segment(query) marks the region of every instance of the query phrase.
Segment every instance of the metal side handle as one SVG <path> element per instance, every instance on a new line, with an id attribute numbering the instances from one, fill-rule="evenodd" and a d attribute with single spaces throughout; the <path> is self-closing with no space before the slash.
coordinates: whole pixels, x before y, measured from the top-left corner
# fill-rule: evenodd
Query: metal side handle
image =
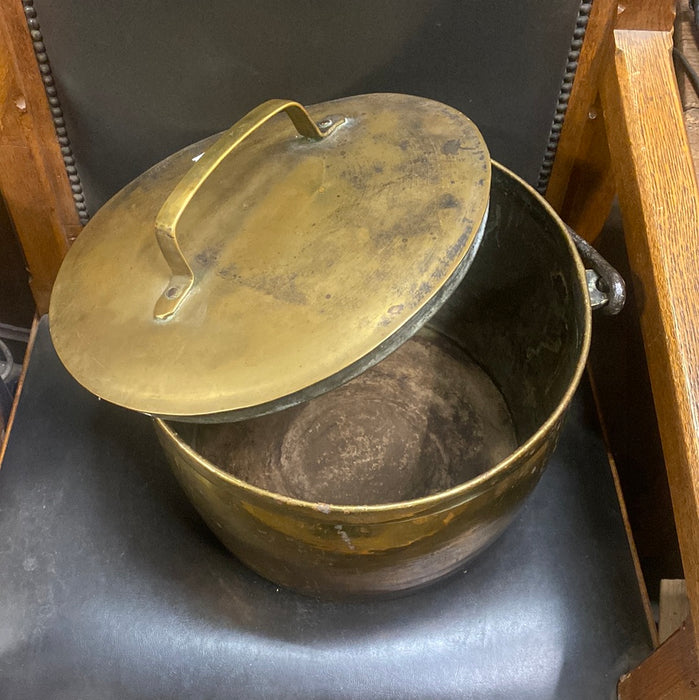
<path id="1" fill-rule="evenodd" d="M 596 249 L 566 225 L 567 229 L 586 268 L 586 276 L 589 296 L 592 310 L 602 309 L 603 313 L 607 315 L 616 315 L 623 309 L 626 299 L 626 289 L 624 280 L 615 268 L 610 265 L 608 261 L 603 258 Z"/>

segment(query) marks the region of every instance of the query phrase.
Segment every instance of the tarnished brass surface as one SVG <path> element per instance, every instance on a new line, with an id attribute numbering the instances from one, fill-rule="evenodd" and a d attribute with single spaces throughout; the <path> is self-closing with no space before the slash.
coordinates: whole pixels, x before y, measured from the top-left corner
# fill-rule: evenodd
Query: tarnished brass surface
<path id="1" fill-rule="evenodd" d="M 289 497 L 246 483 L 206 460 L 187 443 L 195 437 L 198 426 L 155 420 L 156 430 L 176 475 L 194 505 L 222 542 L 247 565 L 275 582 L 314 595 L 340 597 L 349 595 L 389 593 L 419 587 L 450 573 L 490 543 L 504 530 L 529 492 L 534 488 L 555 446 L 564 416 L 583 371 L 590 343 L 591 317 L 584 271 L 574 247 L 560 219 L 537 193 L 501 166 L 494 165 L 490 213 L 484 240 L 468 275 L 429 323 L 429 327 L 449 338 L 484 369 L 507 401 L 519 444 L 513 452 L 478 475 L 441 492 L 407 500 L 372 505 L 320 502 Z"/>
<path id="2" fill-rule="evenodd" d="M 366 95 L 309 107 L 311 118 L 321 124 L 328 116 L 345 120 L 319 142 L 302 137 L 283 114 L 255 129 L 213 170 L 181 214 L 177 228 L 178 245 L 194 276 L 194 285 L 173 316 L 165 321 L 154 319 L 154 303 L 168 288 L 173 272 L 161 253 L 154 231 L 155 218 L 196 157 L 213 146 L 214 138 L 191 146 L 161 162 L 121 191 L 94 216 L 70 251 L 56 280 L 50 307 L 51 334 L 60 359 L 75 378 L 96 395 L 133 410 L 165 416 L 237 419 L 290 405 L 320 391 L 344 381 L 387 354 L 431 314 L 465 272 L 480 234 L 488 203 L 490 163 L 482 138 L 471 122 L 458 111 L 426 99 L 397 95 Z"/>
<path id="3" fill-rule="evenodd" d="M 158 434 L 176 476 L 190 499 L 214 533 L 240 560 L 266 578 L 304 593 L 329 597 L 389 593 L 419 587 L 448 574 L 495 539 L 508 525 L 522 501 L 536 484 L 555 444 L 556 433 L 539 434 L 525 455 L 505 466 L 496 477 L 476 479 L 468 488 L 459 488 L 417 501 L 381 506 L 340 508 L 321 503 L 300 502 L 250 487 L 207 464 L 171 431 L 165 422 L 156 421 Z"/>
<path id="4" fill-rule="evenodd" d="M 300 104 L 287 100 L 269 100 L 253 110 L 219 138 L 188 171 L 169 196 L 156 216 L 155 231 L 161 250 L 172 271 L 172 277 L 166 289 L 156 302 L 154 313 L 156 319 L 169 319 L 184 300 L 195 282 L 193 271 L 182 251 L 177 238 L 177 225 L 192 198 L 224 158 L 228 157 L 242 142 L 274 116 L 282 111 L 286 112 L 300 135 L 312 140 L 320 140 L 340 124 L 345 122 L 343 118 L 335 120 L 328 118 L 322 127 L 316 124 Z"/>

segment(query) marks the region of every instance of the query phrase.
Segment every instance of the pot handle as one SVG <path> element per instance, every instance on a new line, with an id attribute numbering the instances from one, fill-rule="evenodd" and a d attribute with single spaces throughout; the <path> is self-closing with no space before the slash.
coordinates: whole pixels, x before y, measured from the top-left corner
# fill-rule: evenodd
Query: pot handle
<path id="1" fill-rule="evenodd" d="M 603 313 L 607 315 L 616 315 L 623 309 L 626 299 L 626 292 L 625 283 L 619 272 L 606 261 L 595 248 L 566 225 L 567 230 L 578 252 L 586 267 L 585 271 L 589 296 L 592 310 L 602 309 Z"/>
<path id="2" fill-rule="evenodd" d="M 295 101 L 277 99 L 264 102 L 237 122 L 217 140 L 189 170 L 167 198 L 155 219 L 155 233 L 161 251 L 171 270 L 171 280 L 154 306 L 154 318 L 164 321 L 173 315 L 194 285 L 194 274 L 181 249 L 177 238 L 176 227 L 188 204 L 202 185 L 218 166 L 238 145 L 275 115 L 283 111 L 289 116 L 299 134 L 314 141 L 319 141 L 344 122 L 344 118 L 327 118 L 318 123 L 314 122 L 303 106 Z"/>

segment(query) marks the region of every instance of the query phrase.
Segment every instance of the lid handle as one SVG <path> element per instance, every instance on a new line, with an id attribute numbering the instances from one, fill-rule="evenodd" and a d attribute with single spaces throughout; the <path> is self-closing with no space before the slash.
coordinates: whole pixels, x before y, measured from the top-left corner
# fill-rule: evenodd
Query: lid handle
<path id="1" fill-rule="evenodd" d="M 171 270 L 172 275 L 168 285 L 156 302 L 154 309 L 154 317 L 159 320 L 166 320 L 174 314 L 194 285 L 194 274 L 179 245 L 176 228 L 188 204 L 205 181 L 225 158 L 245 139 L 279 112 L 286 112 L 300 135 L 316 141 L 322 139 L 345 119 L 325 119 L 316 124 L 302 105 L 294 101 L 276 99 L 267 101 L 252 110 L 219 138 L 189 170 L 167 198 L 155 219 L 155 232 L 160 249 Z"/>

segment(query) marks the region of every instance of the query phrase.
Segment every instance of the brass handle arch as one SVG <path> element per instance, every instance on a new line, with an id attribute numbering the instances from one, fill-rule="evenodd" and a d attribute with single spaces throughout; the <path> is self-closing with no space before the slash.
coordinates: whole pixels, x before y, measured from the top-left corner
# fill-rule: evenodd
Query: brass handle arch
<path id="1" fill-rule="evenodd" d="M 155 233 L 161 251 L 171 270 L 171 278 L 165 290 L 155 303 L 154 317 L 159 320 L 167 320 L 175 313 L 194 285 L 194 274 L 181 249 L 177 235 L 177 225 L 191 199 L 222 161 L 245 139 L 274 116 L 283 111 L 289 116 L 299 134 L 314 141 L 320 140 L 343 122 L 342 118 L 325 119 L 316 124 L 302 105 L 295 101 L 277 99 L 267 101 L 255 108 L 237 122 L 217 140 L 189 170 L 172 191 L 155 218 Z"/>

